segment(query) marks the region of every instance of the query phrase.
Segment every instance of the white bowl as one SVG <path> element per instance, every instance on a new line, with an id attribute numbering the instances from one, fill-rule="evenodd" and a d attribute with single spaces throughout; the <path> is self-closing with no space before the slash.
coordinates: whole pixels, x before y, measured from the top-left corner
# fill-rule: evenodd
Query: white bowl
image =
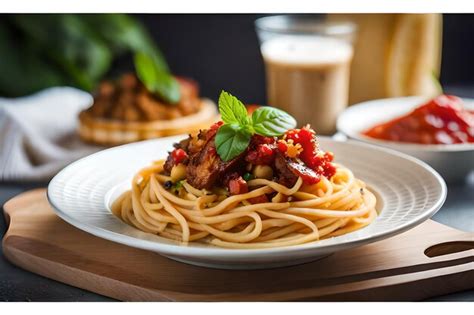
<path id="1" fill-rule="evenodd" d="M 418 158 L 429 164 L 441 174 L 446 181 L 451 182 L 464 180 L 470 172 L 474 170 L 474 144 L 429 145 L 405 143 L 375 139 L 361 134 L 361 133 L 369 128 L 405 114 L 427 101 L 427 97 L 403 97 L 399 98 L 382 99 L 364 102 L 349 107 L 338 117 L 337 126 L 338 131 L 353 139 L 391 148 Z M 466 108 L 474 111 L 474 100 L 470 99 L 463 99 Z"/>
<path id="2" fill-rule="evenodd" d="M 318 259 L 337 251 L 374 242 L 403 232 L 421 223 L 433 215 L 444 203 L 447 189 L 443 179 L 429 166 L 418 160 L 394 151 L 353 141 L 340 142 L 327 138 L 321 137 L 320 142 L 323 149 L 334 151 L 337 161 L 352 169 L 356 177 L 364 180 L 377 197 L 377 208 L 379 215 L 373 223 L 362 229 L 345 235 L 297 246 L 265 249 L 229 249 L 194 243 L 184 246 L 170 240 L 152 234 L 146 233 L 126 224 L 113 215 L 110 210 L 111 203 L 124 191 L 130 188 L 132 176 L 139 170 L 154 160 L 165 157 L 173 143 L 183 138 L 183 136 L 152 140 L 120 146 L 96 153 L 69 165 L 53 178 L 48 187 L 48 198 L 56 213 L 63 219 L 76 227 L 99 237 L 130 246 L 152 251 L 176 260 L 192 264 L 217 268 L 240 269 L 254 269 L 293 265 Z"/>

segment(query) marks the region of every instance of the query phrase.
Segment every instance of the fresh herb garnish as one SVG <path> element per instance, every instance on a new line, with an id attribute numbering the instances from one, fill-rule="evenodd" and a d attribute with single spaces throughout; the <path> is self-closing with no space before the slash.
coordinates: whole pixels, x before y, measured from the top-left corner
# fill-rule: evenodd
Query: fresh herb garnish
<path id="1" fill-rule="evenodd" d="M 219 98 L 219 110 L 225 124 L 219 128 L 215 140 L 217 152 L 223 161 L 229 161 L 245 151 L 249 144 L 252 135 L 257 134 L 264 136 L 279 136 L 289 129 L 296 128 L 296 120 L 286 112 L 272 107 L 261 107 L 254 111 L 250 118 L 243 103 L 234 96 L 229 93 L 222 91 Z"/>
<path id="2" fill-rule="evenodd" d="M 243 177 L 244 180 L 247 181 L 254 179 L 254 177 L 250 172 L 249 174 L 248 172 L 244 174 Z"/>
<path id="3" fill-rule="evenodd" d="M 229 93 L 222 91 L 219 97 L 218 103 L 219 109 L 222 119 L 225 123 L 229 124 L 250 125 L 250 119 L 247 114 L 247 110 L 244 104 L 238 99 L 234 96 Z"/>
<path id="4" fill-rule="evenodd" d="M 183 186 L 183 181 L 185 180 L 181 180 L 179 181 L 175 184 L 175 188 L 178 189 L 182 188 Z"/>
<path id="5" fill-rule="evenodd" d="M 261 107 L 254 111 L 252 115 L 252 125 L 256 133 L 261 135 L 270 136 L 278 136 L 282 134 L 288 130 L 293 128 L 296 126 L 296 122 L 294 118 L 285 112 L 276 108 L 270 107 Z"/>

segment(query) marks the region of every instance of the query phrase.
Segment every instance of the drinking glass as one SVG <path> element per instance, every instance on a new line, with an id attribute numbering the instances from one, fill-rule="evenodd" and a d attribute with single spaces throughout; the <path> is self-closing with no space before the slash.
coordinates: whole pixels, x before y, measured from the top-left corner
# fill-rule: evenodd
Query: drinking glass
<path id="1" fill-rule="evenodd" d="M 268 105 L 283 109 L 295 117 L 299 125 L 310 123 L 318 134 L 333 134 L 336 130 L 336 117 L 348 106 L 349 79 L 350 69 L 353 53 L 353 42 L 356 29 L 355 25 L 349 22 L 328 22 L 316 17 L 285 15 L 264 17 L 256 20 L 255 25 L 265 66 L 267 101 Z"/>

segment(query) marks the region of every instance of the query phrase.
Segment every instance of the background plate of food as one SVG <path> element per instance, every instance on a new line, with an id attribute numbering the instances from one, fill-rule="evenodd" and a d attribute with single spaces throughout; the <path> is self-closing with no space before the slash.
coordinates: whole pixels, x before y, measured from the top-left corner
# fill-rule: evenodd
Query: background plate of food
<path id="1" fill-rule="evenodd" d="M 452 96 L 441 95 L 433 99 L 422 97 L 406 97 L 382 99 L 365 102 L 349 107 L 339 117 L 337 123 L 338 130 L 350 138 L 395 149 L 418 158 L 428 163 L 434 168 L 449 182 L 463 180 L 474 168 L 474 99 L 462 99 Z"/>

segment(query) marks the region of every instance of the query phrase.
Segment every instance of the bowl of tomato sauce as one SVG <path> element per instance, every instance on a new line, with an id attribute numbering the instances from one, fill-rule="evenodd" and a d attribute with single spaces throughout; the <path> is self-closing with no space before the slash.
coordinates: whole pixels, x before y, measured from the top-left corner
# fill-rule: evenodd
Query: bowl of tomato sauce
<path id="1" fill-rule="evenodd" d="M 345 110 L 338 118 L 337 127 L 340 132 L 351 138 L 374 144 L 392 148 L 415 157 L 429 164 L 441 174 L 446 181 L 451 182 L 464 180 L 474 169 L 474 99 L 464 99 L 451 95 L 440 95 L 434 98 L 418 97 L 407 97 L 373 100 L 354 105 Z"/>

